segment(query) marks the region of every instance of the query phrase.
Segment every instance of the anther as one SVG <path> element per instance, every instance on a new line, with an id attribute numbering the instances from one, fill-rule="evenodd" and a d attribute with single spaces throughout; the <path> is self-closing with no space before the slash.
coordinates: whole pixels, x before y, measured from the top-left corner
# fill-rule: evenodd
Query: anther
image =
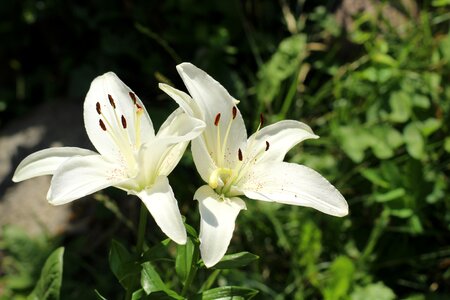
<path id="1" fill-rule="evenodd" d="M 101 107 L 99 102 L 97 102 L 96 105 L 96 110 L 99 115 L 101 114 Z"/>
<path id="2" fill-rule="evenodd" d="M 215 118 L 214 123 L 215 126 L 218 126 L 220 119 L 221 115 L 222 114 L 218 113 Z"/>
<path id="3" fill-rule="evenodd" d="M 137 101 L 136 99 L 136 95 L 132 92 L 130 90 L 129 95 L 130 97 L 135 105 L 136 105 Z"/>
<path id="4" fill-rule="evenodd" d="M 264 123 L 264 118 L 262 112 L 260 115 L 260 127 L 262 127 Z"/>
<path id="5" fill-rule="evenodd" d="M 243 157 L 241 149 L 239 147 L 238 152 L 238 157 L 239 161 L 242 161 L 243 159 Z"/>
<path id="6" fill-rule="evenodd" d="M 265 151 L 268 151 L 270 146 L 269 142 L 268 141 L 264 142 L 266 143 L 266 146 Z"/>
<path id="7" fill-rule="evenodd" d="M 232 111 L 232 115 L 233 121 L 235 119 L 237 114 L 237 110 L 236 106 L 233 106 Z"/>
<path id="8" fill-rule="evenodd" d="M 122 114 L 121 119 L 122 125 L 125 130 L 127 127 L 127 123 L 125 118 Z"/>
<path id="9" fill-rule="evenodd" d="M 141 110 L 143 108 L 138 104 L 136 102 L 136 106 L 138 110 Z"/>
<path id="10" fill-rule="evenodd" d="M 108 94 L 108 98 L 111 105 L 115 110 L 116 106 L 114 100 L 110 94 Z"/>
<path id="11" fill-rule="evenodd" d="M 99 122 L 99 124 L 102 130 L 106 131 L 107 130 L 105 125 L 103 121 L 100 119 Z"/>

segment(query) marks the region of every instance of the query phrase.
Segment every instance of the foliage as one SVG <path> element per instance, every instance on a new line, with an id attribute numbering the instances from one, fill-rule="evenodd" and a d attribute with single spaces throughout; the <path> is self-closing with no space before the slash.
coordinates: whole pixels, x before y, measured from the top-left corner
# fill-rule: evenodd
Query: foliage
<path id="1" fill-rule="evenodd" d="M 142 258 L 135 255 L 129 229 L 110 232 L 121 240 L 111 242 L 108 271 L 106 263 L 107 249 L 99 248 L 78 258 L 65 258 L 63 289 L 64 299 L 121 299 L 126 293 L 134 299 L 177 298 L 190 295 L 194 300 L 239 297 L 264 299 L 443 299 L 450 296 L 450 200 L 449 196 L 450 155 L 450 41 L 448 1 L 414 2 L 408 7 L 396 1 L 384 1 L 353 16 L 350 25 L 337 24 L 334 1 L 275 1 L 195 2 L 184 0 L 157 2 L 122 2 L 96 1 L 85 5 L 60 1 L 27 1 L 5 4 L 0 9 L 0 29 L 5 41 L 0 56 L 8 62 L 9 69 L 0 72 L 5 83 L 0 89 L 1 121 L 25 113 L 37 102 L 63 95 L 81 99 L 93 77 L 107 70 L 114 70 L 131 83 L 147 103 L 158 106 L 151 118 L 163 120 L 173 105 L 155 88 L 158 81 L 171 82 L 181 86 L 174 67 L 180 61 L 192 61 L 222 82 L 240 102 L 239 107 L 247 119 L 253 119 L 256 127 L 261 111 L 269 124 L 283 118 L 305 121 L 320 136 L 319 140 L 307 141 L 289 153 L 289 160 L 315 168 L 338 187 L 350 204 L 350 215 L 340 220 L 304 208 L 246 201 L 250 212 L 240 214 L 228 254 L 213 270 L 205 269 L 196 253 L 197 237 L 194 229 L 190 228 L 190 242 L 185 246 L 175 246 L 168 241 L 158 242 L 161 234 L 153 230 Z M 10 228 L 2 231 L 1 248 L 4 253 L 1 262 L 0 299 L 21 299 L 30 292 L 38 279 L 40 267 L 55 245 L 26 237 Z M 198 224 L 197 204 L 190 200 L 199 182 L 188 153 L 170 178 L 188 224 Z M 81 251 L 90 238 L 87 231 L 83 237 L 74 238 L 65 253 Z M 108 229 L 115 218 L 111 213 L 99 221 Z M 393 24 L 392 12 L 400 13 L 402 22 Z M 75 292 L 77 284 L 87 291 L 82 297 Z M 111 194 L 119 207 L 123 194 Z M 83 274 L 87 271 L 96 280 L 87 281 Z"/>

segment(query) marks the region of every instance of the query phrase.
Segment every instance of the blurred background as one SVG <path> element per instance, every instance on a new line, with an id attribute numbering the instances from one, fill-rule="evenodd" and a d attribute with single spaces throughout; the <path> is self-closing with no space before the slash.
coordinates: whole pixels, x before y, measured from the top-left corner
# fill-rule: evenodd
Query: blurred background
<path id="1" fill-rule="evenodd" d="M 157 127 L 177 105 L 157 88 L 158 81 L 185 88 L 174 67 L 180 62 L 189 61 L 208 72 L 241 101 L 239 105 L 250 133 L 256 129 L 260 113 L 264 113 L 267 125 L 282 119 L 295 119 L 309 124 L 321 138 L 304 142 L 289 152 L 287 160 L 309 166 L 320 172 L 344 194 L 350 206 L 349 217 L 336 218 L 305 208 L 246 200 L 248 211 L 240 214 L 229 252 L 249 251 L 260 256 L 259 261 L 239 270 L 223 271 L 217 276 L 219 285 L 230 284 L 259 289 L 258 299 L 450 299 L 450 199 L 449 192 L 450 158 L 450 27 L 450 0 L 348 1 L 270 0 L 195 1 L 191 0 L 143 1 L 110 1 L 2 0 L 0 7 L 0 232 L 0 299 L 24 299 L 34 286 L 46 257 L 56 246 L 65 245 L 62 299 L 96 299 L 94 289 L 109 299 L 122 299 L 122 289 L 108 267 L 108 247 L 113 237 L 133 247 L 139 200 L 113 188 L 62 207 L 51 207 L 45 200 L 50 178 L 42 177 L 13 185 L 11 178 L 17 164 L 28 154 L 47 147 L 60 145 L 92 148 L 83 127 L 82 105 L 91 81 L 104 72 L 113 71 L 141 97 Z M 188 152 L 169 178 L 189 224 L 198 229 L 197 203 L 190 199 L 201 182 Z M 150 223 L 147 240 L 156 243 L 164 238 L 158 227 Z M 172 264 L 162 264 L 159 271 L 167 278 L 175 277 Z M 211 271 L 199 272 L 199 280 L 204 280 Z"/>

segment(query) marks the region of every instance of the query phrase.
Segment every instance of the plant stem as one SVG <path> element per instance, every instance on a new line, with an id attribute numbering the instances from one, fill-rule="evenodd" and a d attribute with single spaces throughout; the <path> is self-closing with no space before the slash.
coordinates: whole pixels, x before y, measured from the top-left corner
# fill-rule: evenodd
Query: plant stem
<path id="1" fill-rule="evenodd" d="M 198 269 L 199 249 L 199 245 L 198 243 L 194 243 L 195 247 L 193 253 L 191 266 L 188 275 L 181 293 L 181 296 L 186 296 L 187 292 L 188 292 L 194 278 Z"/>
<path id="2" fill-rule="evenodd" d="M 148 211 L 143 202 L 141 202 L 141 204 L 139 220 L 137 236 L 136 252 L 140 255 L 143 253 L 143 248 L 145 237 L 146 227 L 147 223 Z"/>

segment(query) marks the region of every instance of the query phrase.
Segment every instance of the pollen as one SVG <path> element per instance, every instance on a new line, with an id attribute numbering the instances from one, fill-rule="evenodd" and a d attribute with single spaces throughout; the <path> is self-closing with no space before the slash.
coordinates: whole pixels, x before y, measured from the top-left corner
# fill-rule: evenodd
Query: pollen
<path id="1" fill-rule="evenodd" d="M 127 127 L 127 123 L 126 119 L 122 114 L 121 118 L 121 122 L 124 129 L 128 128 Z"/>
<path id="2" fill-rule="evenodd" d="M 218 113 L 215 118 L 214 123 L 215 126 L 218 126 L 220 119 L 221 115 L 222 114 Z"/>
<path id="3" fill-rule="evenodd" d="M 137 101 L 136 99 L 136 95 L 132 92 L 130 90 L 129 95 L 130 97 L 135 105 L 136 105 Z"/>
<path id="4" fill-rule="evenodd" d="M 265 151 L 268 151 L 270 146 L 269 142 L 268 141 L 264 142 L 266 143 L 266 146 Z"/>
<path id="5" fill-rule="evenodd" d="M 114 100 L 110 94 L 108 94 L 108 98 L 111 105 L 115 110 L 116 106 Z"/>
<path id="6" fill-rule="evenodd" d="M 96 105 L 96 110 L 99 115 L 101 114 L 101 107 L 99 102 L 97 102 Z"/>
<path id="7" fill-rule="evenodd" d="M 107 130 L 105 125 L 103 121 L 100 119 L 99 122 L 99 124 L 102 130 L 106 131 Z"/>
<path id="8" fill-rule="evenodd" d="M 235 119 L 237 114 L 237 110 L 236 106 L 233 106 L 232 111 L 232 115 L 233 121 Z"/>
<path id="9" fill-rule="evenodd" d="M 239 161 L 242 161 L 243 159 L 243 157 L 241 149 L 239 147 L 238 152 L 238 157 Z"/>

